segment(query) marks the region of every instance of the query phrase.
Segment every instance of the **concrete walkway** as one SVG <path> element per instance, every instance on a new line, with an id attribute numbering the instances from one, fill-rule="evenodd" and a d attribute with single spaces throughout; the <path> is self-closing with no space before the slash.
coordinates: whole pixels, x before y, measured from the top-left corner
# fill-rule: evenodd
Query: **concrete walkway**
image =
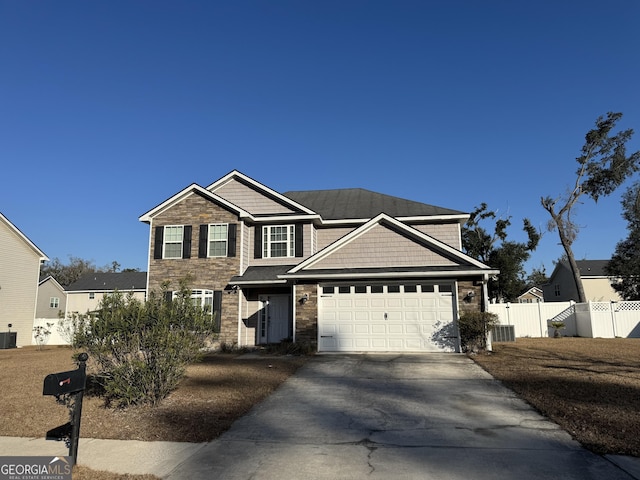
<path id="1" fill-rule="evenodd" d="M 640 459 L 614 456 L 600 457 L 584 449 L 555 424 L 543 418 L 465 356 L 452 354 L 427 354 L 423 355 L 322 355 L 309 362 L 267 399 L 235 423 L 229 431 L 213 442 L 202 444 L 158 442 L 127 442 L 81 439 L 79 449 L 79 463 L 95 469 L 127 473 L 151 473 L 166 479 L 282 480 L 293 479 L 465 479 L 534 479 L 619 480 L 640 479 Z M 66 455 L 64 444 L 41 440 L 0 438 L 0 452 L 4 455 Z"/>

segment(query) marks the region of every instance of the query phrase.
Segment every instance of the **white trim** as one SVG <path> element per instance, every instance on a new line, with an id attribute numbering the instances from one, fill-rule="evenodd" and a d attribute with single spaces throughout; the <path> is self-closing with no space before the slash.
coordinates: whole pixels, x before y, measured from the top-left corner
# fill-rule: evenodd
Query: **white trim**
<path id="1" fill-rule="evenodd" d="M 362 278 L 397 278 L 401 279 L 412 278 L 440 278 L 445 279 L 466 276 L 476 276 L 487 273 L 490 274 L 497 274 L 500 270 L 485 270 L 481 271 L 473 270 L 449 271 L 427 272 L 393 272 L 371 273 L 351 273 L 347 274 L 339 273 L 334 274 L 325 272 L 320 274 L 311 272 L 298 274 L 289 274 L 279 275 L 278 278 L 295 279 L 315 279 L 319 278 L 326 279 L 338 279 L 343 278 L 347 279 Z M 336 271 L 340 271 L 338 268 Z"/>
<path id="2" fill-rule="evenodd" d="M 147 223 L 150 223 L 152 218 L 173 206 L 177 203 L 187 198 L 195 193 L 199 193 L 210 200 L 221 204 L 233 211 L 241 218 L 253 218 L 249 213 L 221 197 L 209 191 L 194 183 L 166 200 L 160 204 L 139 217 L 139 221 Z"/>

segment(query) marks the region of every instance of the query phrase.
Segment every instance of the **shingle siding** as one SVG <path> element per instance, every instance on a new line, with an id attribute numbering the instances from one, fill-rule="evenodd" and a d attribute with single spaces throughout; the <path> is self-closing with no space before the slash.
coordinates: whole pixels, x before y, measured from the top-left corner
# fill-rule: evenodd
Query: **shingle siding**
<path id="1" fill-rule="evenodd" d="M 353 240 L 321 261 L 313 265 L 313 269 L 335 268 L 398 267 L 406 267 L 430 265 L 434 266 L 447 265 L 457 265 L 453 261 L 433 251 L 427 249 L 422 245 L 398 234 L 385 226 L 379 225 L 360 237 Z"/>
<path id="2" fill-rule="evenodd" d="M 254 215 L 267 214 L 282 214 L 293 213 L 294 211 L 286 206 L 272 199 L 268 199 L 260 192 L 238 181 L 233 180 L 213 190 L 214 193 L 244 210 Z"/>

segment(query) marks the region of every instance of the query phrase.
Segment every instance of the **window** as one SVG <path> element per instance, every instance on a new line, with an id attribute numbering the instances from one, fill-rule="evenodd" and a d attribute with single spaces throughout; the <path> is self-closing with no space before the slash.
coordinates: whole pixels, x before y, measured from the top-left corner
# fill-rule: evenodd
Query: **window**
<path id="1" fill-rule="evenodd" d="M 208 314 L 213 314 L 214 291 L 210 290 L 192 290 L 191 298 L 194 305 L 202 307 Z M 174 292 L 174 296 L 177 292 Z"/>
<path id="2" fill-rule="evenodd" d="M 555 284 L 554 289 L 554 294 L 556 297 L 560 296 L 560 286 L 559 284 Z"/>
<path id="3" fill-rule="evenodd" d="M 60 299 L 57 297 L 50 297 L 50 308 L 58 308 L 59 306 Z"/>
<path id="4" fill-rule="evenodd" d="M 208 230 L 208 257 L 227 257 L 228 235 L 228 224 L 210 224 Z"/>
<path id="5" fill-rule="evenodd" d="M 183 248 L 183 241 L 184 233 L 183 226 L 165 226 L 164 231 L 163 258 L 182 258 Z"/>
<path id="6" fill-rule="evenodd" d="M 91 292 L 90 294 L 89 292 L 89 299 L 93 300 L 94 298 L 95 300 L 95 293 Z"/>
<path id="7" fill-rule="evenodd" d="M 289 257 L 295 257 L 295 232 L 294 225 L 287 225 L 283 226 L 263 226 L 263 257 L 266 258 Z"/>

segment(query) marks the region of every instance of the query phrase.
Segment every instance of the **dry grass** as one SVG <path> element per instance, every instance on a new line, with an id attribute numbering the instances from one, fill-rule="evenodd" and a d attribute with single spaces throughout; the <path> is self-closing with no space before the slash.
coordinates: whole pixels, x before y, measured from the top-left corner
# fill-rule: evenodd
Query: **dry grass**
<path id="1" fill-rule="evenodd" d="M 536 339 L 518 338 L 515 343 L 495 343 L 493 353 L 471 356 L 474 360 L 495 377 L 546 416 L 557 423 L 587 448 L 599 454 L 620 454 L 640 456 L 640 339 L 593 339 L 568 337 L 556 339 L 552 338 Z"/>
<path id="2" fill-rule="evenodd" d="M 84 396 L 80 437 L 87 438 L 200 442 L 212 440 L 228 429 L 233 421 L 248 411 L 252 406 L 266 397 L 305 362 L 305 357 L 292 357 L 266 355 L 249 358 L 234 354 L 214 354 L 206 356 L 202 362 L 188 367 L 185 380 L 159 407 L 134 407 L 120 410 L 105 408 L 103 399 L 89 394 Z M 76 369 L 71 357 L 72 351 L 65 347 L 46 347 L 41 351 L 31 347 L 0 351 L 0 381 L 4 388 L 0 389 L 0 403 L 3 409 L 3 420 L 0 424 L 0 435 L 43 438 L 48 430 L 68 421 L 68 409 L 55 403 L 54 397 L 43 397 L 42 390 L 44 377 L 50 373 Z M 98 480 L 110 480 L 121 478 L 148 480 L 154 477 L 116 476 L 106 473 L 101 478 L 95 471 L 86 476 L 74 472 L 74 479 L 90 478 Z"/>

